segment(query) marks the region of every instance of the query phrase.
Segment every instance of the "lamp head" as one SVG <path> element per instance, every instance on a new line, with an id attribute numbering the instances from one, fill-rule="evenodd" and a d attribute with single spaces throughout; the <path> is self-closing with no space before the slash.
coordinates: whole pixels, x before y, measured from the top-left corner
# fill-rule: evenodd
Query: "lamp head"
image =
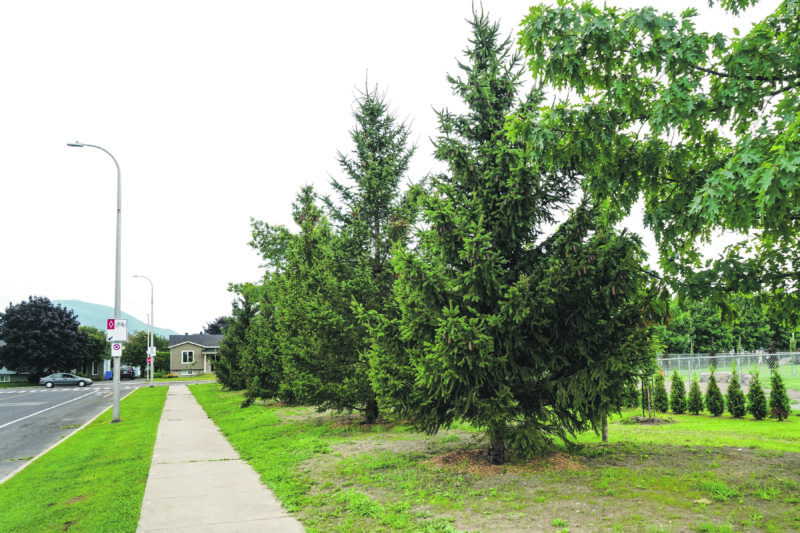
<path id="1" fill-rule="evenodd" d="M 77 141 L 73 142 L 75 143 L 67 143 L 67 146 L 72 147 L 82 147 L 86 146 L 84 144 Z"/>

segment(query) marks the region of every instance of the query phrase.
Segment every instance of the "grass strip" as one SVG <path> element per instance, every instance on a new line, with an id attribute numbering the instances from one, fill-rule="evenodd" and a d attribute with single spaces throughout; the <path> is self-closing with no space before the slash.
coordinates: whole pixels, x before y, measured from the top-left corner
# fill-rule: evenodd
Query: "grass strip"
<path id="1" fill-rule="evenodd" d="M 650 443 L 699 446 L 751 448 L 769 450 L 793 452 L 800 452 L 800 417 L 792 416 L 781 422 L 772 419 L 756 420 L 749 415 L 739 419 L 732 418 L 727 412 L 723 416 L 715 417 L 709 414 L 691 415 L 675 415 L 671 413 L 659 413 L 655 416 L 673 420 L 675 423 L 655 425 L 625 424 L 625 420 L 636 415 L 642 415 L 641 410 L 624 410 L 622 417 L 612 417 L 609 438 L 609 442 Z M 598 442 L 599 438 L 592 432 L 587 432 L 579 436 L 578 441 L 584 443 Z"/>
<path id="2" fill-rule="evenodd" d="M 672 416 L 677 423 L 660 426 L 627 425 L 618 416 L 610 424 L 611 445 L 599 445 L 599 437 L 591 432 L 579 436 L 588 446 L 574 455 L 559 454 L 537 466 L 511 465 L 494 473 L 476 469 L 468 462 L 441 469 L 426 460 L 450 451 L 477 448 L 469 427 L 425 437 L 402 426 L 363 428 L 340 417 L 316 413 L 313 408 L 258 402 L 242 410 L 242 393 L 223 391 L 218 384 L 189 386 L 192 393 L 228 439 L 288 509 L 294 512 L 309 532 L 435 532 L 548 529 L 550 524 L 567 524 L 563 527 L 592 531 L 726 531 L 729 523 L 739 530 L 796 531 L 800 525 L 800 461 L 796 452 L 800 447 L 800 417 L 781 422 L 692 415 Z M 635 409 L 623 412 L 623 420 L 642 413 Z"/>
<path id="3" fill-rule="evenodd" d="M 111 424 L 112 413 L 110 408 L 85 428 L 58 445 L 0 487 L 0 530 L 17 533 L 62 531 L 96 533 L 108 532 L 118 533 L 135 532 L 151 463 L 158 426 L 168 387 L 139 388 L 121 401 L 122 421 Z"/>

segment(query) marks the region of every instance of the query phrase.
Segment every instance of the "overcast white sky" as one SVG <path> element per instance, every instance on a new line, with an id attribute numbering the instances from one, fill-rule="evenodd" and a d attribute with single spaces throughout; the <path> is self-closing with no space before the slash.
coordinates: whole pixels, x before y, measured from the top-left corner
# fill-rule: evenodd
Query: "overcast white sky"
<path id="1" fill-rule="evenodd" d="M 101 146 L 116 156 L 122 171 L 122 310 L 145 320 L 150 308 L 150 285 L 133 274 L 148 276 L 155 285 L 155 325 L 192 334 L 220 315 L 230 314 L 232 296 L 227 283 L 260 280 L 260 258 L 248 245 L 251 217 L 292 226 L 289 207 L 301 185 L 312 184 L 325 193 L 331 176 L 341 176 L 335 152 L 349 152 L 354 94 L 366 84 L 378 84 L 398 117 L 409 121 L 418 149 L 409 177 L 416 180 L 435 168 L 428 139 L 436 135 L 435 109 L 456 104 L 444 75 L 457 72 L 456 60 L 467 45 L 472 0 L 340 1 L 267 1 L 139 0 L 135 2 L 29 0 L 0 3 L 0 311 L 33 295 L 114 305 L 116 171 L 112 160 L 98 149 L 66 147 L 73 140 Z M 483 8 L 512 33 L 535 0 L 483 0 Z M 679 10 L 691 4 L 707 11 L 707 0 L 649 1 L 660 9 Z M 704 31 L 730 30 L 733 23 L 715 14 L 699 20 Z M 734 23 L 743 30 L 778 3 L 770 0 Z M 644 2 L 618 0 L 609 4 L 637 6 Z"/>

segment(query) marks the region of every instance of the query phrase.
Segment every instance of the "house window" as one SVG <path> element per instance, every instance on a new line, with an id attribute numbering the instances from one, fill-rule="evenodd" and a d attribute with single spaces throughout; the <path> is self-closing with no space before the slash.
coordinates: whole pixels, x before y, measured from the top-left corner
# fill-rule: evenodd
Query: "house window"
<path id="1" fill-rule="evenodd" d="M 98 375 L 99 373 L 97 367 L 97 362 L 92 362 L 91 369 L 91 375 Z"/>
<path id="2" fill-rule="evenodd" d="M 0 374 L 0 382 L 10 382 L 10 375 L 4 374 Z"/>
<path id="3" fill-rule="evenodd" d="M 180 372 L 182 376 L 189 376 L 193 375 L 193 370 L 184 370 Z"/>
<path id="4" fill-rule="evenodd" d="M 194 363 L 194 351 L 183 351 L 182 354 L 182 363 L 185 364 L 190 364 Z"/>

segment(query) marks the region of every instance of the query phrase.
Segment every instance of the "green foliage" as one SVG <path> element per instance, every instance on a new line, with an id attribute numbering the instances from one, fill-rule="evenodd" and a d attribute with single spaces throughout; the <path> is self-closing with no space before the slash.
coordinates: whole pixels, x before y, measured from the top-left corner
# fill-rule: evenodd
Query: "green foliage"
<path id="1" fill-rule="evenodd" d="M 26 301 L 9 305 L 4 313 L 0 313 L 0 337 L 5 343 L 0 349 L 0 367 L 4 366 L 13 371 L 30 374 L 34 377 L 43 375 L 48 372 L 65 371 L 83 367 L 86 362 L 87 348 L 90 341 L 88 333 L 79 331 L 79 323 L 74 312 L 59 305 L 53 305 L 49 298 L 32 296 Z M 93 351 L 90 357 L 97 357 Z"/>
<path id="2" fill-rule="evenodd" d="M 405 124 L 399 124 L 375 89 L 360 94 L 354 116 L 357 124 L 350 135 L 355 145 L 352 155 L 339 154 L 339 162 L 349 181 L 345 183 L 333 180 L 332 187 L 339 197 L 339 202 L 324 197 L 329 217 L 318 204 L 318 196 L 310 186 L 301 190 L 293 207 L 293 217 L 301 231 L 294 236 L 282 227 L 254 221 L 252 246 L 261 252 L 269 269 L 265 275 L 257 314 L 248 327 L 248 338 L 241 363 L 249 399 L 279 397 L 285 401 L 308 403 L 323 410 L 362 411 L 370 424 L 377 419 L 379 405 L 369 377 L 369 360 L 363 355 L 368 346 L 365 324 L 360 323 L 355 312 L 378 312 L 387 317 L 397 313 L 391 288 L 395 278 L 389 261 L 393 245 L 402 250 L 407 244 L 416 218 L 418 187 L 412 186 L 403 194 L 399 188 L 414 150 L 407 146 L 409 131 Z"/>
<path id="3" fill-rule="evenodd" d="M 247 335 L 257 310 L 258 300 L 254 298 L 252 285 L 246 284 L 244 285 L 231 285 L 228 290 L 237 294 L 237 298 L 232 305 L 232 316 L 226 317 L 223 331 L 224 337 L 220 343 L 218 351 L 218 360 L 215 366 L 215 372 L 217 379 L 227 390 L 240 390 L 246 387 L 246 376 L 243 370 L 242 358 L 245 357 L 248 347 Z"/>
<path id="4" fill-rule="evenodd" d="M 791 413 L 791 404 L 782 377 L 777 369 L 772 372 L 770 383 L 769 416 L 783 422 Z"/>
<path id="5" fill-rule="evenodd" d="M 724 398 L 718 385 L 717 382 L 713 366 L 712 366 L 705 397 L 705 404 L 706 410 L 714 416 L 719 416 L 723 414 L 725 410 Z"/>
<path id="6" fill-rule="evenodd" d="M 687 409 L 685 385 L 682 378 L 676 369 L 673 373 L 671 381 L 670 396 L 670 407 L 673 413 L 677 414 L 681 414 L 685 413 Z"/>
<path id="7" fill-rule="evenodd" d="M 742 391 L 739 379 L 735 365 L 732 365 L 732 374 L 730 379 L 729 379 L 727 391 L 727 408 L 730 414 L 735 418 L 742 418 L 746 413 L 746 399 L 744 394 Z"/>
<path id="8" fill-rule="evenodd" d="M 689 392 L 687 404 L 687 411 L 692 414 L 697 415 L 704 410 L 703 397 L 697 376 L 693 376 Z"/>
<path id="9" fill-rule="evenodd" d="M 473 35 L 459 76 L 447 77 L 467 108 L 461 116 L 447 110 L 438 111 L 440 133 L 435 142 L 435 156 L 448 165 L 448 173 L 432 177 L 428 193 L 420 198 L 424 220 L 414 251 L 396 250 L 393 263 L 397 279 L 394 285 L 399 317 L 367 312 L 362 315 L 373 339 L 371 377 L 381 401 L 401 415 L 409 417 L 418 429 L 432 434 L 460 419 L 485 429 L 490 441 L 490 461 L 503 462 L 505 446 L 512 444 L 518 453 L 535 452 L 555 436 L 563 438 L 586 427 L 599 428 L 604 414 L 618 410 L 627 391 L 652 364 L 651 322 L 664 314 L 660 291 L 650 287 L 650 273 L 642 271 L 643 250 L 637 236 L 615 232 L 600 214 L 599 206 L 586 197 L 570 210 L 578 192 L 580 176 L 530 164 L 535 146 L 509 140 L 504 129 L 508 115 L 528 113 L 540 95 L 520 96 L 521 59 L 486 16 L 475 14 L 471 22 Z M 566 220 L 550 235 L 548 226 L 566 212 Z"/>
<path id="10" fill-rule="evenodd" d="M 644 224 L 653 230 L 660 250 L 660 262 L 666 277 L 683 294 L 724 299 L 727 292 L 755 293 L 766 287 L 772 314 L 797 324 L 800 299 L 794 288 L 798 282 L 798 213 L 800 209 L 800 91 L 800 15 L 795 2 L 783 2 L 747 33 L 730 38 L 698 31 L 695 23 L 696 9 L 687 9 L 678 16 L 647 7 L 625 10 L 615 7 L 565 1 L 555 6 L 542 4 L 532 7 L 519 34 L 535 84 L 558 96 L 542 104 L 534 117 L 522 117 L 509 127 L 512 134 L 542 148 L 535 163 L 576 171 L 586 177 L 585 190 L 595 198 L 607 200 L 621 218 L 640 197 L 644 196 Z M 728 247 L 723 254 L 704 264 L 699 253 L 719 229 L 735 231 L 748 238 Z M 756 2 L 731 0 L 721 4 L 734 11 Z"/>
<path id="11" fill-rule="evenodd" d="M 669 409 L 669 396 L 666 389 L 664 375 L 660 372 L 655 375 L 653 405 L 656 412 L 666 413 Z"/>
<path id="12" fill-rule="evenodd" d="M 146 331 L 139 331 L 129 336 L 128 342 L 125 343 L 121 360 L 122 365 L 138 366 L 143 369 L 146 367 L 147 356 L 148 334 Z M 167 339 L 156 334 L 153 334 L 153 341 L 157 351 L 166 351 L 169 347 L 169 343 Z"/>
<path id="13" fill-rule="evenodd" d="M 91 326 L 79 326 L 78 331 L 85 336 L 86 340 L 83 359 L 83 367 L 89 369 L 93 363 L 100 364 L 110 354 L 109 346 L 106 340 L 106 336 L 105 332 Z"/>
<path id="14" fill-rule="evenodd" d="M 756 369 L 753 369 L 747 397 L 747 411 L 757 420 L 761 420 L 767 417 L 768 411 L 767 400 Z"/>

